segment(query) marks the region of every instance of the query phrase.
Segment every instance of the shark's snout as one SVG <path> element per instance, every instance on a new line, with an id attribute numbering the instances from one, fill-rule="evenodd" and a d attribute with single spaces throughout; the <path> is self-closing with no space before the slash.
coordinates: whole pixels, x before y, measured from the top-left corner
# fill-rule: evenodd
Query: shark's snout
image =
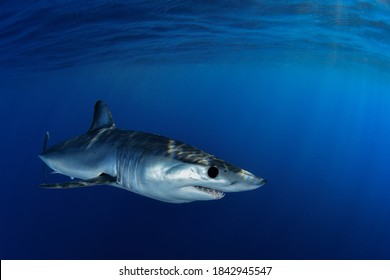
<path id="1" fill-rule="evenodd" d="M 245 170 L 241 170 L 241 172 L 239 172 L 240 177 L 241 175 L 242 180 L 248 184 L 252 185 L 256 185 L 260 186 L 265 184 L 266 182 L 267 181 L 263 178 L 255 175 Z"/>
<path id="2" fill-rule="evenodd" d="M 247 185 L 246 188 L 247 190 L 251 190 L 256 189 L 262 186 L 266 183 L 266 180 L 262 178 L 258 177 L 255 177 L 242 183 Z"/>
<path id="3" fill-rule="evenodd" d="M 253 183 L 255 185 L 258 187 L 260 187 L 267 183 L 267 179 L 266 181 L 265 179 L 258 177 L 257 176 Z"/>
<path id="4" fill-rule="evenodd" d="M 260 177 L 256 176 L 251 173 L 244 170 L 242 170 L 239 172 L 234 174 L 232 180 L 234 177 L 234 180 L 231 185 L 225 188 L 224 189 L 225 192 L 237 192 L 253 190 L 258 188 L 264 185 L 267 181 L 264 179 Z"/>

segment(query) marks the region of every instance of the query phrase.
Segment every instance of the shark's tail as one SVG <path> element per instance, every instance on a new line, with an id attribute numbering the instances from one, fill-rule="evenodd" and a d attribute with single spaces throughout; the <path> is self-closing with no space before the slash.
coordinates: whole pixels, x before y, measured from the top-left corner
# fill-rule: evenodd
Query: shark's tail
<path id="1" fill-rule="evenodd" d="M 48 143 L 50 137 L 49 132 L 46 132 L 43 145 L 42 154 L 44 154 L 46 152 Z M 45 182 L 46 180 L 46 165 L 47 164 L 43 163 L 43 176 Z"/>

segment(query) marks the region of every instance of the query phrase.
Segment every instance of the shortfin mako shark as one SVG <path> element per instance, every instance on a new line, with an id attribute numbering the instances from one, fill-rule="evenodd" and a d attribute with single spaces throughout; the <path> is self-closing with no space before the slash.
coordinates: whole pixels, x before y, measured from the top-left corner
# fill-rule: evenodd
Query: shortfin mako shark
<path id="1" fill-rule="evenodd" d="M 166 202 L 175 203 L 183 203 L 202 200 L 214 200 L 223 198 L 226 192 L 236 192 L 252 190 L 266 184 L 265 180 L 187 144 L 155 134 L 117 129 L 111 113 L 105 102 L 98 100 L 95 105 L 93 120 L 91 127 L 86 133 L 66 141 L 57 144 L 46 150 L 48 135 L 47 133 L 43 152 L 39 157 L 55 172 L 74 178 L 82 179 L 63 183 L 47 184 L 42 184 L 41 187 L 48 188 L 72 188 L 105 185 L 115 186 L 147 197 Z"/>

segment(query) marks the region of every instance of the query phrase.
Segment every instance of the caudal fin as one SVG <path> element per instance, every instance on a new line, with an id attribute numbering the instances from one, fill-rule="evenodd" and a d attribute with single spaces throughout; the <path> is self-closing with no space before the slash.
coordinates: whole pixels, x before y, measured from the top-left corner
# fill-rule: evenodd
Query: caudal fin
<path id="1" fill-rule="evenodd" d="M 42 154 L 44 154 L 46 152 L 48 143 L 50 137 L 49 132 L 46 132 L 43 145 Z M 43 163 L 43 176 L 45 182 L 46 180 L 46 170 L 47 168 L 45 163 Z"/>

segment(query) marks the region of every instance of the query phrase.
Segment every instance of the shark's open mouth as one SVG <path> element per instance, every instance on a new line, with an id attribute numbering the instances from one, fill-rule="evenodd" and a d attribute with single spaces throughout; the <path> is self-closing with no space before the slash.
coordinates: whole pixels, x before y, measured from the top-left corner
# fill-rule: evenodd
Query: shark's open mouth
<path id="1" fill-rule="evenodd" d="M 199 186 L 195 186 L 193 187 L 201 191 L 205 192 L 210 195 L 216 198 L 220 198 L 224 197 L 225 194 L 222 192 L 218 190 L 212 189 L 207 187 Z"/>

